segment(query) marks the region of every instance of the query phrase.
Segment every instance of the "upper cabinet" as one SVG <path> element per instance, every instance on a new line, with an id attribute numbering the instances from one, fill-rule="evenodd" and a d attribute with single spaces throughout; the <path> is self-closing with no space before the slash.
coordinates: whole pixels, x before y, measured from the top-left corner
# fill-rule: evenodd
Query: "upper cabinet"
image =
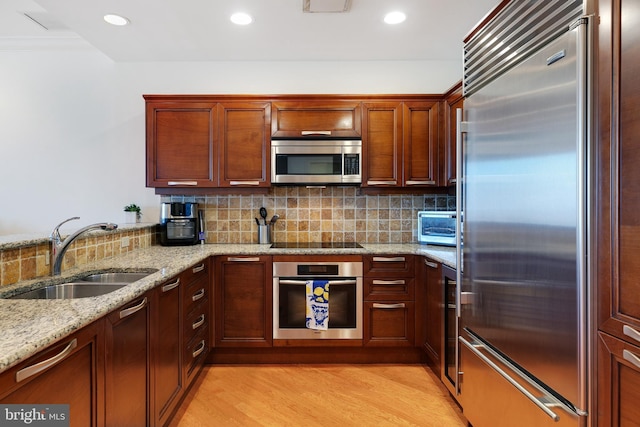
<path id="1" fill-rule="evenodd" d="M 275 138 L 328 137 L 353 138 L 361 139 L 361 101 L 319 100 L 297 100 L 295 101 L 281 101 L 273 102 L 272 107 L 271 136 Z"/>
<path id="2" fill-rule="evenodd" d="M 442 136 L 440 139 L 441 143 L 439 161 L 441 174 L 440 175 L 440 185 L 445 186 L 452 186 L 456 184 L 456 175 L 457 171 L 456 156 L 457 149 L 456 145 L 457 139 L 457 110 L 463 108 L 464 100 L 462 93 L 462 82 L 458 82 L 445 96 L 444 105 L 444 122 Z"/>
<path id="3" fill-rule="evenodd" d="M 439 99 L 423 100 L 372 101 L 363 103 L 363 187 L 395 188 L 404 187 L 431 187 L 439 185 L 438 178 L 438 149 Z"/>
<path id="4" fill-rule="evenodd" d="M 220 118 L 219 160 L 220 170 L 219 187 L 268 187 L 270 183 L 270 144 L 269 129 L 271 118 L 271 105 L 267 102 L 228 102 L 219 104 Z"/>
<path id="5" fill-rule="evenodd" d="M 216 187 L 218 179 L 216 165 L 217 113 L 218 109 L 216 102 L 191 102 L 151 101 L 147 100 L 146 109 L 146 152 L 147 174 L 146 182 L 148 187 Z"/>

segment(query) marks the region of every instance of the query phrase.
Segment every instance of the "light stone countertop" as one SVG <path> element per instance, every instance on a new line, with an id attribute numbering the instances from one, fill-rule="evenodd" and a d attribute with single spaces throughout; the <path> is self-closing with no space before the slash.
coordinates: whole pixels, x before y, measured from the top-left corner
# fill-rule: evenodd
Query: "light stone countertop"
<path id="1" fill-rule="evenodd" d="M 175 247 L 155 246 L 84 266 L 80 269 L 72 269 L 55 278 L 36 279 L 4 287 L 0 291 L 0 373 L 48 346 L 109 313 L 194 265 L 213 255 L 271 255 L 382 254 L 412 254 L 425 256 L 454 268 L 456 264 L 455 248 L 413 244 L 362 244 L 363 248 L 327 249 L 271 249 L 270 245 L 248 244 L 208 244 L 202 245 Z M 49 284 L 65 282 L 96 271 L 115 270 L 136 270 L 141 269 L 158 269 L 155 273 L 108 294 L 96 297 L 61 300 L 3 299 L 19 292 Z"/>

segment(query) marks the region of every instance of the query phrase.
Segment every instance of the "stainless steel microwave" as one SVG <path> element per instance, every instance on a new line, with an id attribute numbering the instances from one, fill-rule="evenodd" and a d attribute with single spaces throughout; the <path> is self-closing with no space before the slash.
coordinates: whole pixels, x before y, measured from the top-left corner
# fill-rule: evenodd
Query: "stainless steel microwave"
<path id="1" fill-rule="evenodd" d="M 422 244 L 426 244 L 448 246 L 456 246 L 456 211 L 419 211 L 417 221 L 417 234 L 418 242 Z"/>
<path id="2" fill-rule="evenodd" d="M 271 140 L 271 184 L 308 184 L 312 185 L 331 184 L 361 184 L 362 140 Z"/>

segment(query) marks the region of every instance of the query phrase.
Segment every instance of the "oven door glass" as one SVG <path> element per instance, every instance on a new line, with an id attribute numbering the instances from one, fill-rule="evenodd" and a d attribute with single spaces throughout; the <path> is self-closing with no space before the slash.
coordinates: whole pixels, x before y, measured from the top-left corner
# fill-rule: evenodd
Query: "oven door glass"
<path id="1" fill-rule="evenodd" d="M 279 327 L 289 329 L 299 328 L 303 330 L 306 326 L 306 286 L 303 284 L 286 284 L 286 278 L 281 278 L 279 285 L 278 299 L 279 303 L 278 311 L 279 315 Z M 357 288 L 355 284 L 330 284 L 329 291 L 329 329 L 345 329 L 357 327 Z M 290 278 L 294 281 L 305 283 L 299 278 Z M 325 277 L 317 280 L 331 280 Z M 344 280 L 348 278 L 340 278 L 336 280 Z"/>
<path id="2" fill-rule="evenodd" d="M 342 153 L 334 154 L 329 153 L 325 154 L 276 154 L 276 175 L 342 175 Z"/>

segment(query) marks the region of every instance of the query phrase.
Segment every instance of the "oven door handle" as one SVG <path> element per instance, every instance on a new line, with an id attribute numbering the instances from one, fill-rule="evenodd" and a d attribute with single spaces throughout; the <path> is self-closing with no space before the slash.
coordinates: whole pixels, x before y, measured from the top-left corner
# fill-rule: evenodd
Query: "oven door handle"
<path id="1" fill-rule="evenodd" d="M 329 280 L 327 281 L 329 285 L 353 285 L 357 284 L 355 279 L 351 279 L 349 280 Z M 304 285 L 308 282 L 304 280 L 298 280 L 282 279 L 277 283 L 287 285 Z"/>

